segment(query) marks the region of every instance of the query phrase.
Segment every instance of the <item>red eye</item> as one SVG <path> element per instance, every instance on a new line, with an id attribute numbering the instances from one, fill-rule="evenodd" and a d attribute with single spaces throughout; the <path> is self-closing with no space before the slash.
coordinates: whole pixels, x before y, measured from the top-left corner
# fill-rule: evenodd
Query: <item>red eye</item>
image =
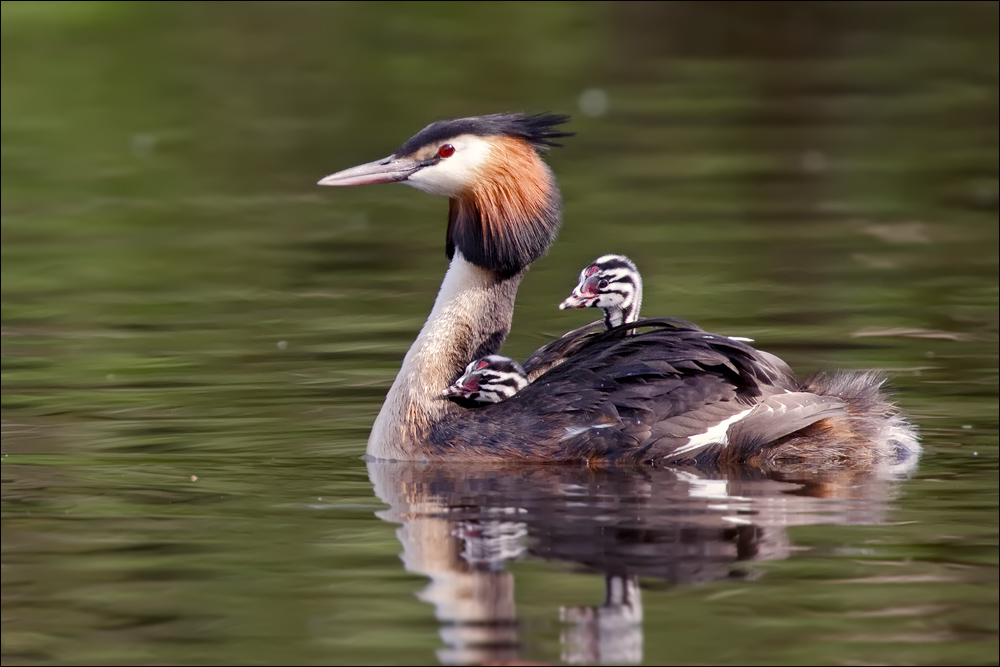
<path id="1" fill-rule="evenodd" d="M 451 156 L 455 153 L 455 149 L 453 145 L 449 144 L 445 144 L 439 148 L 438 153 L 439 157 L 443 158 L 447 158 Z"/>
<path id="2" fill-rule="evenodd" d="M 477 365 L 476 370 L 480 370 L 487 367 L 490 364 L 486 361 L 482 361 Z"/>

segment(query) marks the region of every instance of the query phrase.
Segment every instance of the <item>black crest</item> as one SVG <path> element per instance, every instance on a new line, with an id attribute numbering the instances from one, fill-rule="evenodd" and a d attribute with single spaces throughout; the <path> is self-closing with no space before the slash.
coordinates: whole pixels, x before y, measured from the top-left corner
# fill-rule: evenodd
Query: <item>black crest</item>
<path id="1" fill-rule="evenodd" d="M 558 131 L 557 127 L 570 119 L 569 115 L 544 113 L 535 114 L 513 113 L 502 113 L 475 117 L 438 121 L 427 126 L 404 143 L 395 153 L 396 157 L 411 155 L 425 145 L 434 144 L 459 135 L 468 134 L 479 136 L 515 136 L 528 140 L 538 151 L 561 145 L 553 140 L 574 135 L 574 133 Z"/>

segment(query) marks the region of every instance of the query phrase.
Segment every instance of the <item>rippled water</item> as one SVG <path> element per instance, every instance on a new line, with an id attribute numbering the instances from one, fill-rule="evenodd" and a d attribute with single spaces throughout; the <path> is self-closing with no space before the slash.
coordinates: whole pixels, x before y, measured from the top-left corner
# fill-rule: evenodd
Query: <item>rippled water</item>
<path id="1" fill-rule="evenodd" d="M 621 3 L 608 4 L 4 3 L 2 8 L 3 660 L 7 663 L 596 663 L 997 663 L 998 467 L 997 4 Z M 524 280 L 506 353 L 520 358 L 593 314 L 557 311 L 583 265 L 604 252 L 626 252 L 641 266 L 646 284 L 644 314 L 681 316 L 720 333 L 748 336 L 804 373 L 831 367 L 889 369 L 898 402 L 920 429 L 925 452 L 918 468 L 894 479 L 860 474 L 789 480 L 674 472 L 365 464 L 367 432 L 403 355 L 430 308 L 442 273 L 445 202 L 401 186 L 322 190 L 313 183 L 332 171 L 383 156 L 430 120 L 522 108 L 574 113 L 574 137 L 549 157 L 565 196 L 565 224 L 560 240 Z"/>

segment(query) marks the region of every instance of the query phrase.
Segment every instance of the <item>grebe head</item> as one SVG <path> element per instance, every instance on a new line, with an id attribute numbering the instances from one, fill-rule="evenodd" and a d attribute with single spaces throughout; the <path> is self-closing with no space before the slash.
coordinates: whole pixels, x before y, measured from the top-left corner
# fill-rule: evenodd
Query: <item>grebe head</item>
<path id="1" fill-rule="evenodd" d="M 512 396 L 528 384 L 526 373 L 519 363 L 510 358 L 499 355 L 487 355 L 468 364 L 463 375 L 442 392 L 445 397 L 463 399 L 479 404 L 496 403 Z"/>
<path id="2" fill-rule="evenodd" d="M 449 197 L 451 201 L 446 251 L 451 259 L 456 249 L 473 264 L 505 276 L 517 273 L 546 252 L 554 239 L 561 221 L 561 201 L 555 179 L 539 154 L 558 144 L 553 140 L 571 135 L 556 128 L 569 119 L 565 115 L 506 113 L 434 122 L 408 140 L 393 154 L 385 158 L 335 173 L 320 180 L 319 185 L 342 186 L 402 182 L 429 193 Z"/>
<path id="3" fill-rule="evenodd" d="M 560 304 L 559 309 L 591 307 L 602 308 L 605 312 L 605 321 L 608 328 L 635 321 L 639 318 L 642 296 L 642 281 L 638 269 L 630 259 L 622 255 L 606 255 L 599 258 L 589 265 L 581 272 L 578 283 L 569 297 Z"/>

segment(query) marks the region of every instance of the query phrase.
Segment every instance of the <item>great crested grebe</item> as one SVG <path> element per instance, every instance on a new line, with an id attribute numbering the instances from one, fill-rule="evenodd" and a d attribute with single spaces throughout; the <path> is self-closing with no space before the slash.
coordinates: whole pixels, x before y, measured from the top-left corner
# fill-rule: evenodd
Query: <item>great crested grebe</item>
<path id="1" fill-rule="evenodd" d="M 581 272 L 579 282 L 569 297 L 560 304 L 559 309 L 595 307 L 603 308 L 605 328 L 609 329 L 624 323 L 637 321 L 641 305 L 642 291 L 641 277 L 634 263 L 623 255 L 605 255 L 594 261 Z M 488 355 L 470 363 L 463 374 L 444 391 L 444 396 L 476 405 L 495 403 L 510 397 L 529 383 L 525 369 L 513 359 L 500 355 Z"/>
<path id="2" fill-rule="evenodd" d="M 648 319 L 607 330 L 582 327 L 536 352 L 524 367 L 531 378 L 532 366 L 548 368 L 508 400 L 470 410 L 441 396 L 470 361 L 497 352 L 509 331 L 517 289 L 528 266 L 548 250 L 561 223 L 561 198 L 554 176 L 540 155 L 557 139 L 569 135 L 556 129 L 569 118 L 561 115 L 508 113 L 435 122 L 418 132 L 389 157 L 326 176 L 318 184 L 341 186 L 401 182 L 450 199 L 445 249 L 451 261 L 430 315 L 404 359 L 370 434 L 366 454 L 377 459 L 515 461 L 650 464 L 696 463 L 770 465 L 784 463 L 868 465 L 910 457 L 919 450 L 913 429 L 881 394 L 882 378 L 869 373 L 842 373 L 800 383 L 781 359 L 732 338 L 711 334 L 689 323 L 669 318 Z"/>

